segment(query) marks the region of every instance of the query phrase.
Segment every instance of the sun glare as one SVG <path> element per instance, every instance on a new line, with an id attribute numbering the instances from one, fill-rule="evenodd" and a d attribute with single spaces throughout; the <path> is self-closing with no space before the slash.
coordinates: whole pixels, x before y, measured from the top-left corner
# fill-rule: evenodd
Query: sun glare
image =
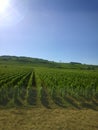
<path id="1" fill-rule="evenodd" d="M 0 0 L 0 27 L 7 27 L 12 26 L 19 23 L 24 17 L 26 15 L 27 9 L 26 2 L 27 4 L 28 0 Z"/>
<path id="2" fill-rule="evenodd" d="M 9 5 L 9 0 L 0 0 L 0 12 L 1 14 L 6 12 L 7 9 Z"/>

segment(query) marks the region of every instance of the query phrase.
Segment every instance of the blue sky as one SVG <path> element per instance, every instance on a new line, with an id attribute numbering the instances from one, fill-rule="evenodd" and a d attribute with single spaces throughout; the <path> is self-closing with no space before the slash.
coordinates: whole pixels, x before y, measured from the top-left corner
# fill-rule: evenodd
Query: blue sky
<path id="1" fill-rule="evenodd" d="M 9 11 L 12 12 L 5 18 L 1 16 L 0 27 L 0 55 L 10 55 L 25 56 L 41 58 L 50 60 L 55 61 L 69 62 L 73 61 L 85 63 L 90 64 L 98 64 L 98 0 L 17 0 L 17 3 L 10 3 L 20 14 L 15 17 L 16 14 L 13 13 L 13 10 Z M 10 19 L 9 24 L 8 23 L 7 18 L 9 18 L 11 17 L 13 18 L 12 22 Z"/>

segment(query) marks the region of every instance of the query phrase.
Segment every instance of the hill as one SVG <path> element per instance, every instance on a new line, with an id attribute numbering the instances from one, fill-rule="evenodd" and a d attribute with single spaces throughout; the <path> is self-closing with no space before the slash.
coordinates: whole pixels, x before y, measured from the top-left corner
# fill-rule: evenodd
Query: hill
<path id="1" fill-rule="evenodd" d="M 15 65 L 13 64 L 17 65 L 15 64 L 20 65 L 30 65 L 34 66 L 38 67 L 36 66 L 43 67 L 49 67 L 54 68 L 69 69 L 82 69 L 93 70 L 98 69 L 98 65 L 89 65 L 76 62 L 65 63 L 61 63 L 52 61 L 50 61 L 43 59 L 35 58 L 20 56 L 21 57 L 15 56 L 11 56 L 3 55 L 5 56 L 0 56 L 0 65 Z"/>

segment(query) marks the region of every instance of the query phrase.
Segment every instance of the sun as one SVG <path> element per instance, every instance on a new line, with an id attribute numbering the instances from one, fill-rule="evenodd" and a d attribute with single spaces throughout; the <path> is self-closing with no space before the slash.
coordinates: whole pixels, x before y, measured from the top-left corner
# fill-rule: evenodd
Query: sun
<path id="1" fill-rule="evenodd" d="M 24 19 L 25 15 L 27 15 L 27 8 L 26 4 L 28 3 L 28 0 L 0 0 L 0 28 L 7 27 L 9 27 L 15 25 L 19 23 Z"/>
<path id="2" fill-rule="evenodd" d="M 8 7 L 10 2 L 8 1 L 10 0 L 0 0 L 0 12 L 1 14 L 6 12 L 6 11 Z"/>

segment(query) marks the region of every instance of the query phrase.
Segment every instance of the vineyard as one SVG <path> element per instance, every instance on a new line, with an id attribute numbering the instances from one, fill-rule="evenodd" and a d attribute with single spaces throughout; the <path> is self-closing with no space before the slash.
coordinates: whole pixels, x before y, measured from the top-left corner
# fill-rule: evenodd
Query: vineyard
<path id="1" fill-rule="evenodd" d="M 8 67 L 9 66 L 2 67 L 1 65 L 0 70 L 0 106 L 2 107 L 11 106 L 9 107 L 15 106 L 19 106 L 41 107 L 43 106 L 47 108 L 55 108 L 59 107 L 66 108 L 78 108 L 76 109 L 88 108 L 96 110 L 98 110 L 98 71 L 90 70 L 86 70 L 56 69 L 44 68 L 20 67 L 16 66 Z"/>

